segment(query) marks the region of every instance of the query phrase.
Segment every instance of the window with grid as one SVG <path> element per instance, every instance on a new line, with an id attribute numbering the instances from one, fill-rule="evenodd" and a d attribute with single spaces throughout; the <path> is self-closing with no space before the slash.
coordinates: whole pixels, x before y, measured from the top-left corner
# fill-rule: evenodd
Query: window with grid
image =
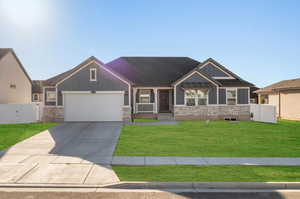
<path id="1" fill-rule="evenodd" d="M 142 89 L 144 90 L 140 90 L 139 93 L 139 103 L 150 103 L 151 99 L 150 101 L 151 95 L 151 90 L 149 89 Z"/>
<path id="2" fill-rule="evenodd" d="M 189 89 L 185 90 L 185 105 L 188 106 L 196 106 L 207 105 L 208 103 L 208 89 Z"/>
<path id="3" fill-rule="evenodd" d="M 237 90 L 234 88 L 232 89 L 226 89 L 227 103 L 227 105 L 236 105 L 237 101 L 237 96 L 236 98 L 237 94 Z"/>

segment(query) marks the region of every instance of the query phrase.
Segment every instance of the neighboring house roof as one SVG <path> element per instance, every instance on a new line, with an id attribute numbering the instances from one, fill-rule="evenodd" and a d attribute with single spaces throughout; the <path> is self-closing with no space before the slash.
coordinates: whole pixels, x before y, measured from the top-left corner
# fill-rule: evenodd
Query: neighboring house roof
<path id="1" fill-rule="evenodd" d="M 43 80 L 33 80 L 32 83 L 32 93 L 42 93 L 43 91 Z"/>
<path id="2" fill-rule="evenodd" d="M 106 67 L 111 69 L 116 72 L 128 78 L 134 85 L 139 86 L 171 86 L 172 83 L 196 67 L 201 62 L 199 62 L 188 57 L 121 57 L 106 64 Z"/>
<path id="3" fill-rule="evenodd" d="M 300 89 L 300 78 L 296 78 L 298 79 L 285 80 L 278 82 L 263 88 L 256 91 L 254 92 L 259 93 L 265 93 L 275 91 L 281 90 L 285 90 Z"/>
<path id="4" fill-rule="evenodd" d="M 26 71 L 20 60 L 19 60 L 17 56 L 12 48 L 0 48 L 0 60 L 7 54 L 10 52 L 12 53 L 12 54 L 15 58 L 21 68 L 25 75 L 27 77 L 31 84 L 32 84 L 31 78 L 30 77 Z"/>

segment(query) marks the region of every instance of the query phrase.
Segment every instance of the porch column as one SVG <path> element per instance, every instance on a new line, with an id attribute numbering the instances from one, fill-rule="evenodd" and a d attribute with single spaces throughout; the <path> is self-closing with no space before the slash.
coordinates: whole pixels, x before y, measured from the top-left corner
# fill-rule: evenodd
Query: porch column
<path id="1" fill-rule="evenodd" d="M 133 88 L 133 113 L 136 113 L 136 97 L 137 89 L 135 88 Z"/>
<path id="2" fill-rule="evenodd" d="M 261 104 L 261 94 L 258 94 L 258 104 Z"/>
<path id="3" fill-rule="evenodd" d="M 157 113 L 158 113 L 158 92 L 157 88 L 152 89 L 154 90 L 155 104 L 155 108 L 154 112 Z"/>

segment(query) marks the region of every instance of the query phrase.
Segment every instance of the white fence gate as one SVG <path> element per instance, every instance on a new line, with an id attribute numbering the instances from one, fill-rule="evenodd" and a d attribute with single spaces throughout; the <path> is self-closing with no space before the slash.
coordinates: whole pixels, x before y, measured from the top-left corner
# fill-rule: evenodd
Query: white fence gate
<path id="1" fill-rule="evenodd" d="M 35 104 L 0 104 L 0 124 L 6 124 L 25 123 L 29 123 L 36 122 L 41 119 L 40 118 L 40 106 Z"/>
<path id="2" fill-rule="evenodd" d="M 276 107 L 275 105 L 259 104 L 251 104 L 250 107 L 251 117 L 253 121 L 264 122 L 273 123 L 277 123 L 276 111 Z"/>

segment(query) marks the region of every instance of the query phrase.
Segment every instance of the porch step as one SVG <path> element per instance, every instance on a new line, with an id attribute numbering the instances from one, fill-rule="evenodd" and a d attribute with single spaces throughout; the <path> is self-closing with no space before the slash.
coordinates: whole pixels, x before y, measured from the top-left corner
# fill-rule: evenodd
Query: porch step
<path id="1" fill-rule="evenodd" d="M 160 113 L 157 115 L 157 119 L 161 121 L 174 121 L 174 118 L 172 113 Z"/>

